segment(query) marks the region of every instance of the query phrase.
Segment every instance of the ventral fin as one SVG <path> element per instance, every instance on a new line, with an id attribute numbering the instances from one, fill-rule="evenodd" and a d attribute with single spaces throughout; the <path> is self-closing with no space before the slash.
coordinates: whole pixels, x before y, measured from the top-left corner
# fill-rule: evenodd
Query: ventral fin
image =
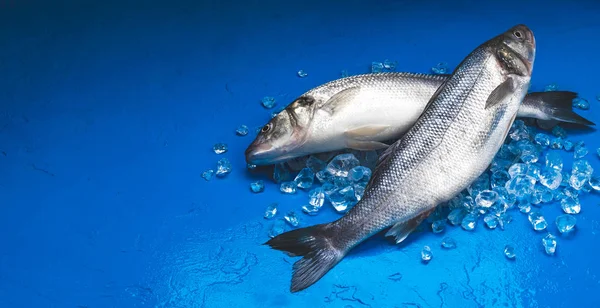
<path id="1" fill-rule="evenodd" d="M 383 149 L 387 148 L 389 145 L 380 142 L 374 141 L 368 141 L 352 139 L 347 139 L 346 142 L 346 147 L 352 149 L 362 151 L 369 151 Z"/>
<path id="2" fill-rule="evenodd" d="M 495 89 L 492 92 L 488 98 L 485 105 L 485 109 L 488 109 L 500 103 L 506 99 L 512 92 L 513 86 L 513 78 L 508 78 Z"/>
<path id="3" fill-rule="evenodd" d="M 323 109 L 324 110 L 333 115 L 337 110 L 338 111 L 353 100 L 353 97 L 357 96 L 360 91 L 360 87 L 350 87 L 339 92 L 334 95 L 324 104 Z"/>
<path id="4" fill-rule="evenodd" d="M 433 209 L 424 212 L 412 219 L 407 221 L 398 223 L 393 226 L 384 236 L 391 236 L 395 237 L 396 244 L 398 244 L 405 240 L 408 236 L 411 233 L 435 210 L 435 206 Z"/>
<path id="5" fill-rule="evenodd" d="M 358 140 L 369 140 L 375 137 L 383 132 L 391 126 L 387 125 L 379 125 L 373 124 L 375 125 L 367 125 L 350 129 L 345 131 L 345 135 L 346 137 Z"/>

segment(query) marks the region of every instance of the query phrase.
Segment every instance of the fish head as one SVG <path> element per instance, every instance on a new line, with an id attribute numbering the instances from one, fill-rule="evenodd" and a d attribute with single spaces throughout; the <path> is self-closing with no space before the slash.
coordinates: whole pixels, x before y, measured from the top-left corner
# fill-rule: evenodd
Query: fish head
<path id="1" fill-rule="evenodd" d="M 310 96 L 301 96 L 273 118 L 262 128 L 253 142 L 248 147 L 245 152 L 246 161 L 250 164 L 261 165 L 267 165 L 282 162 L 305 154 L 298 150 L 306 141 L 307 132 L 313 115 L 314 105 L 314 99 Z"/>
<path id="2" fill-rule="evenodd" d="M 536 44 L 535 37 L 532 30 L 525 25 L 516 25 L 497 37 L 496 54 L 501 65 L 504 67 L 508 74 L 512 74 L 525 77 L 530 77 L 532 72 L 534 62 L 536 53 Z"/>

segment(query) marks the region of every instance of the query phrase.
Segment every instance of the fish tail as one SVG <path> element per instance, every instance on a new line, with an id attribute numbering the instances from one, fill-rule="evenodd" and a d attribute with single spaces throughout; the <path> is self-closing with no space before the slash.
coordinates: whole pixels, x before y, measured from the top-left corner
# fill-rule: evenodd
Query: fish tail
<path id="1" fill-rule="evenodd" d="M 552 124 L 552 121 L 556 121 L 572 123 L 583 125 L 594 125 L 596 124 L 579 115 L 573 111 L 572 102 L 578 95 L 576 92 L 566 91 L 550 91 L 546 92 L 540 92 L 530 93 L 531 96 L 539 98 L 545 106 L 544 110 L 551 119 L 546 121 Z M 544 120 L 538 120 L 538 124 L 543 124 Z"/>
<path id="2" fill-rule="evenodd" d="M 321 224 L 313 226 L 298 229 L 283 233 L 269 240 L 264 244 L 271 246 L 271 248 L 287 252 L 292 256 L 303 256 L 303 258 L 294 263 L 290 291 L 293 293 L 306 289 L 320 279 L 344 257 L 345 251 L 333 246 L 334 241 L 335 229 L 329 224 Z"/>

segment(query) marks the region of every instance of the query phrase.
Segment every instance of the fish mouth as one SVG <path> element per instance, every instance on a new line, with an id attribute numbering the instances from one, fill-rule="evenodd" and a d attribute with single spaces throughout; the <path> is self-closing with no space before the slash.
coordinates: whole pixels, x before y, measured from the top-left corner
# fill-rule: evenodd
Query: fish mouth
<path id="1" fill-rule="evenodd" d="M 253 143 L 245 150 L 245 159 L 248 164 L 261 165 L 267 165 L 271 163 L 269 159 L 269 155 L 272 154 L 273 146 L 263 143 L 259 144 Z"/>

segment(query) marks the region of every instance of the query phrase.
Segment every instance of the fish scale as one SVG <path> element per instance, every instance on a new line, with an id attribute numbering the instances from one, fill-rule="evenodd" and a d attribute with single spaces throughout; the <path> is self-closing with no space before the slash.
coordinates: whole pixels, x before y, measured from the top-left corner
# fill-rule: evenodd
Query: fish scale
<path id="1" fill-rule="evenodd" d="M 518 113 L 519 107 L 529 87 L 535 52 L 535 40 L 532 32 L 525 26 L 519 25 L 481 45 L 469 54 L 432 97 L 419 118 L 405 135 L 384 151 L 379 160 L 362 198 L 346 215 L 333 222 L 294 230 L 279 235 L 265 243 L 275 249 L 286 251 L 294 256 L 304 256 L 293 265 L 291 292 L 296 292 L 306 288 L 316 282 L 341 260 L 353 247 L 380 231 L 391 226 L 386 235 L 394 236 L 397 243 L 401 242 L 441 203 L 449 200 L 466 188 L 485 171 L 498 151 Z"/>

